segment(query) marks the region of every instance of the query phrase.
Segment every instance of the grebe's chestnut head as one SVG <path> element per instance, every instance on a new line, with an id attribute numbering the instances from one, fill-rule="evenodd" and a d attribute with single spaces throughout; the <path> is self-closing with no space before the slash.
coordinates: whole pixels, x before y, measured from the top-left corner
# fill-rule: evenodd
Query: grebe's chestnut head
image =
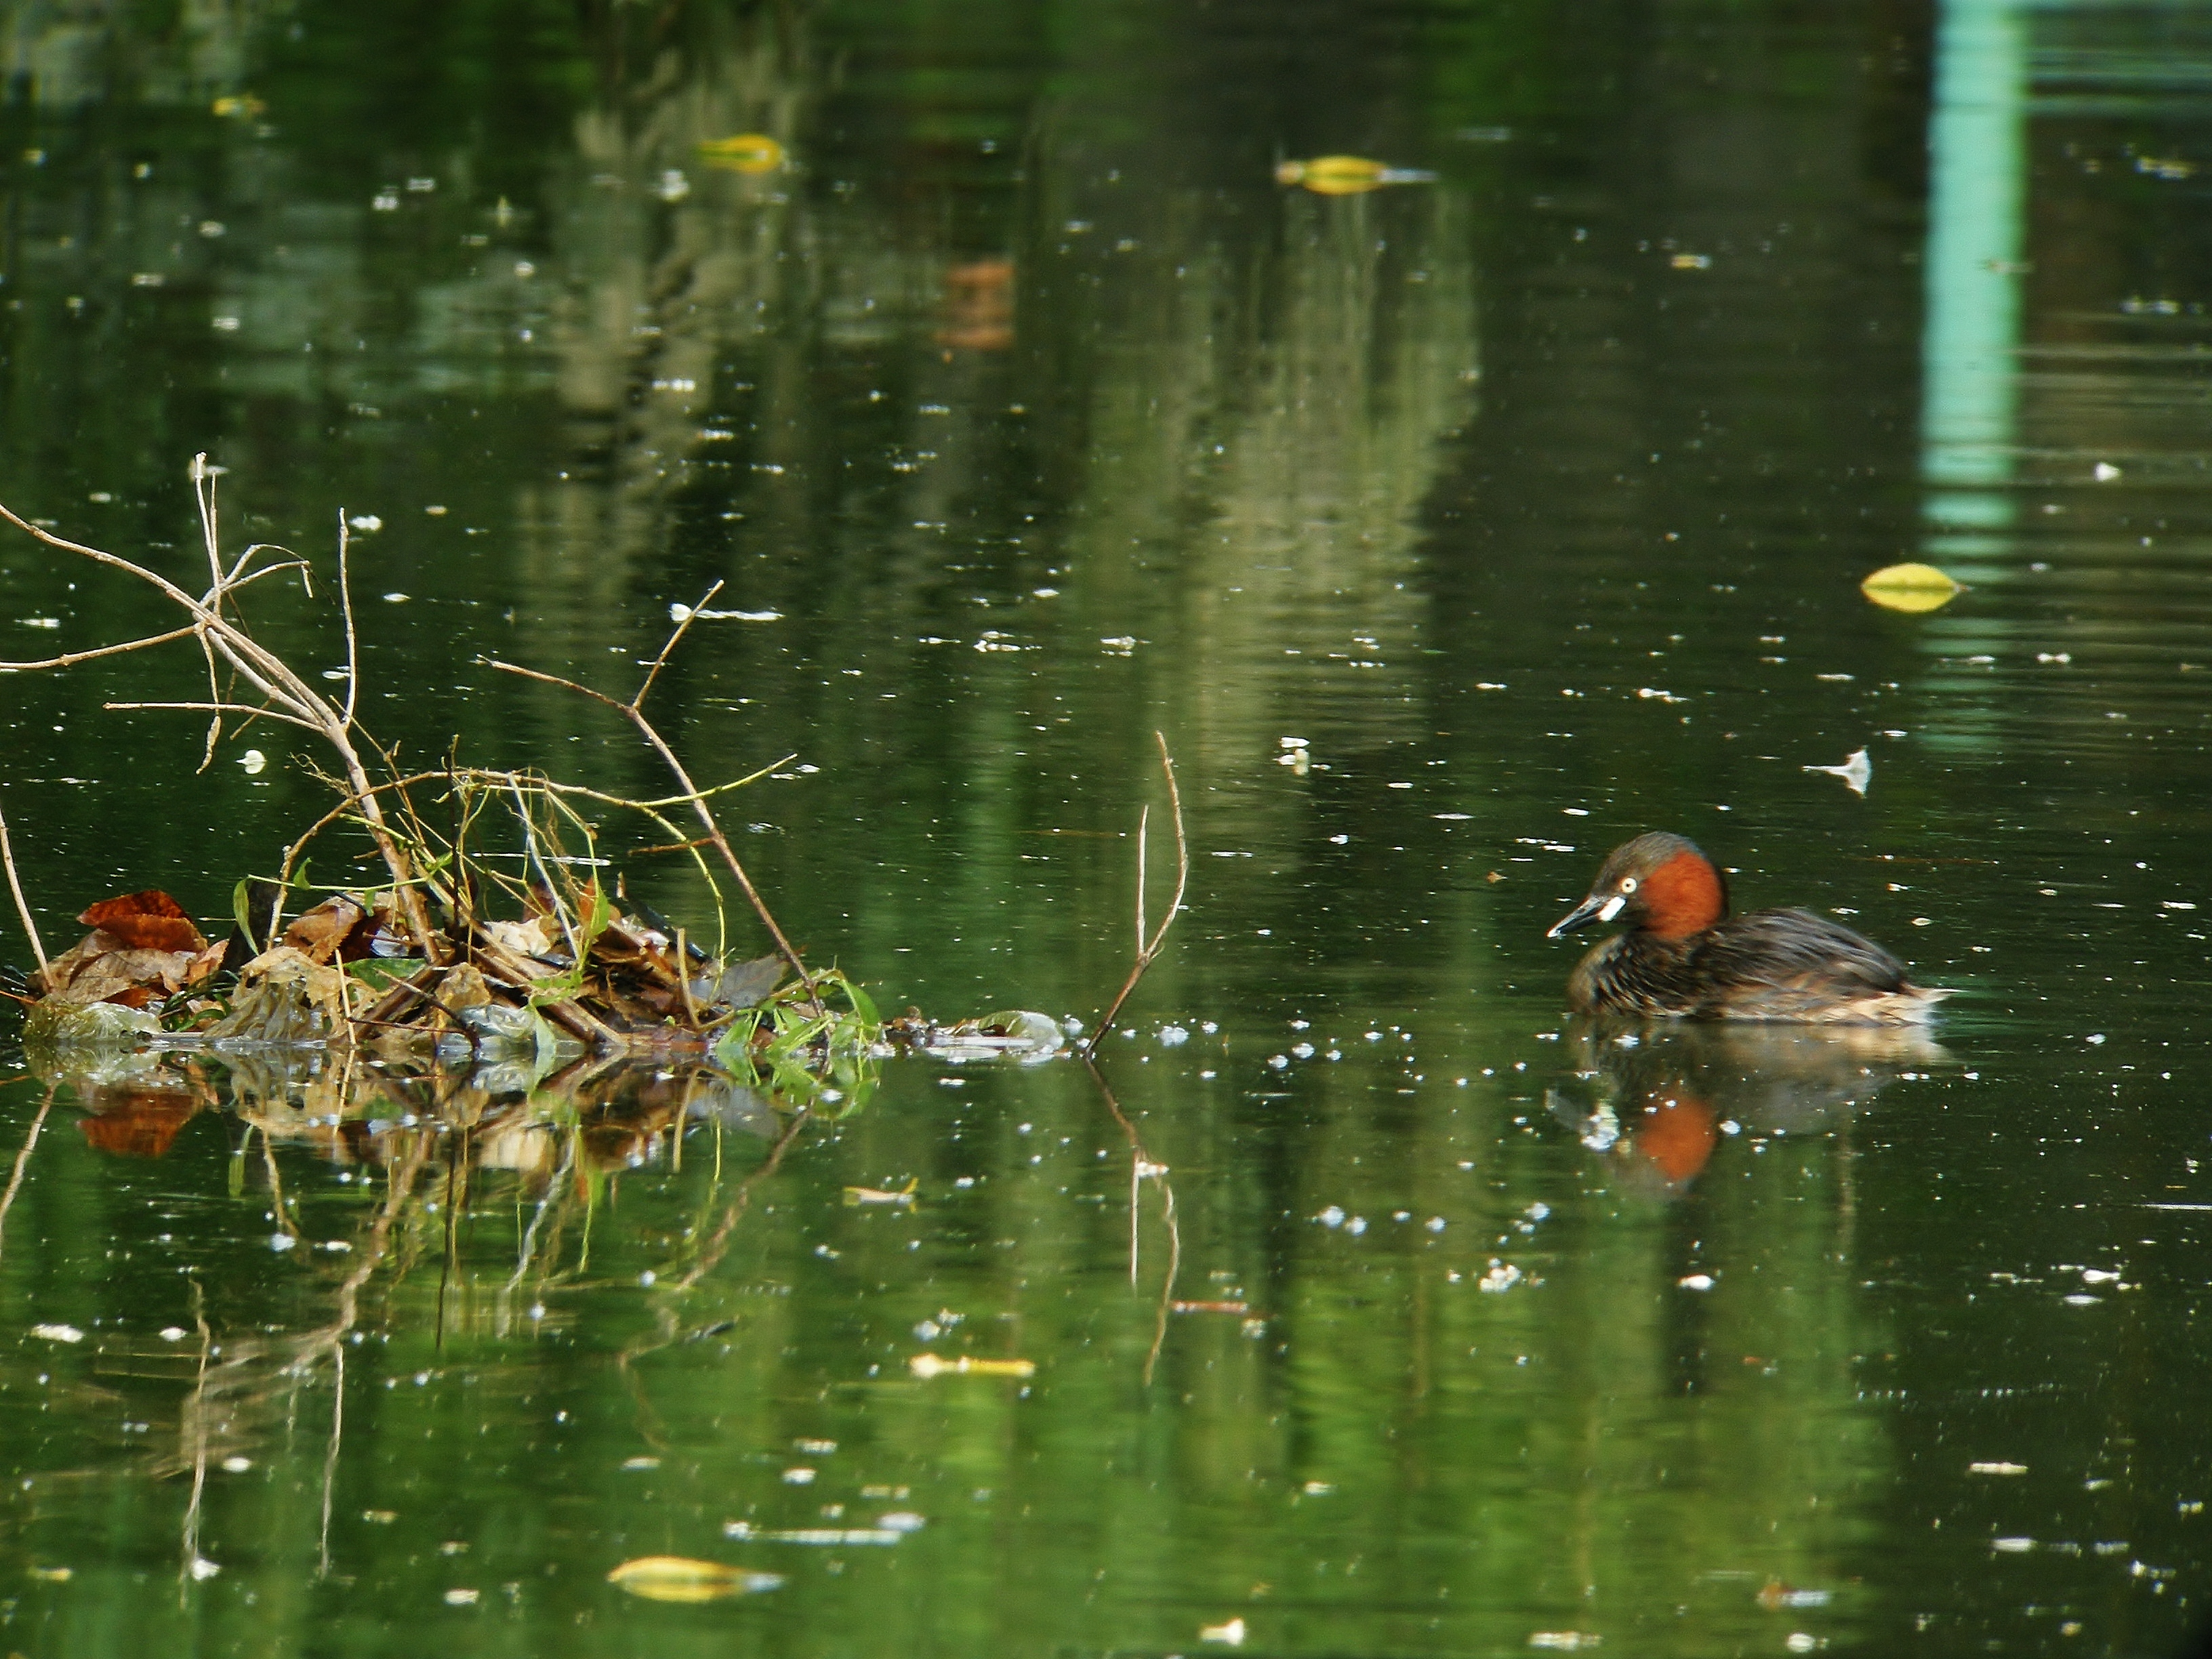
<path id="1" fill-rule="evenodd" d="M 1620 846 L 1609 855 L 1584 901 L 1547 933 L 1552 938 L 1593 921 L 1625 921 L 1629 927 L 1663 938 L 1680 938 L 1713 927 L 1728 914 L 1728 894 L 1723 875 L 1695 845 L 1682 836 L 1650 831 Z"/>

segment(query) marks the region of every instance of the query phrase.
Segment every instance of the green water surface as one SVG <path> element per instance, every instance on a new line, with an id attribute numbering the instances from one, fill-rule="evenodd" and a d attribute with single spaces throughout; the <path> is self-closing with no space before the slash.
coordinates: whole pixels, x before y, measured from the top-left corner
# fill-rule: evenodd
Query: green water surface
<path id="1" fill-rule="evenodd" d="M 257 592 L 255 622 L 309 674 L 344 674 L 329 596 L 339 516 L 353 519 L 364 720 L 407 763 L 528 766 L 629 796 L 668 793 L 659 763 L 606 710 L 485 665 L 495 656 L 629 695 L 682 605 L 722 581 L 652 704 L 702 781 L 774 769 L 723 811 L 790 936 L 898 1010 L 1095 1020 L 1128 969 L 1139 809 L 1164 809 L 1154 732 L 1176 755 L 1193 854 L 1188 908 L 1098 1066 L 887 1060 L 872 1093 L 804 1116 L 676 1065 L 540 1088 L 143 1061 L 57 1080 L 12 1058 L 0 1109 L 0 1650 L 30 1655 L 1352 1655 L 2173 1654 L 2209 1613 L 2212 860 L 2212 24 L 2188 4 L 1258 0 L 94 4 L 20 0 L 0 14 L 0 501 L 62 532 L 204 582 L 186 463 L 220 465 L 224 535 L 307 555 L 322 585 Z M 331 800 L 301 734 L 228 732 L 204 771 L 198 718 L 100 706 L 205 695 L 198 657 L 179 648 L 0 681 L 0 804 L 48 945 L 95 898 L 157 884 L 210 920 Z M 1759 1030 L 1589 1033 L 1560 1012 L 1573 944 L 1544 939 L 1613 844 L 1650 827 L 1692 836 L 1729 870 L 1739 902 L 1832 910 L 1960 993 L 1925 1043 Z M 0 657 L 40 659 L 170 625 L 157 599 L 12 532 L 0 541 Z M 649 826 L 610 822 L 632 892 L 710 932 L 712 900 Z M 653 1554 L 714 1561 L 781 1581 L 696 1605 L 629 1595 L 607 1573 Z M 1276 184 L 1277 162 L 1334 154 L 1435 176 L 1341 197 Z M 1925 616 L 1871 605 L 1860 578 L 1913 558 L 1969 584 Z M 775 139 L 782 165 L 743 173 L 698 148 L 744 132 Z M 1865 795 L 1818 770 L 1868 750 Z M 334 841 L 322 879 L 373 878 Z M 0 907 L 0 958 L 31 953 Z"/>

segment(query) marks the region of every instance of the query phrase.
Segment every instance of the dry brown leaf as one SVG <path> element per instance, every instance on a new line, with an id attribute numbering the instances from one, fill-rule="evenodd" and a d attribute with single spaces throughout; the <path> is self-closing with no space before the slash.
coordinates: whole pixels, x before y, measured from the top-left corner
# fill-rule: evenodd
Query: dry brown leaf
<path id="1" fill-rule="evenodd" d="M 322 965 L 339 957 L 342 950 L 368 914 L 362 905 L 345 895 L 336 895 L 303 913 L 286 928 L 281 942 L 302 952 L 313 963 Z"/>

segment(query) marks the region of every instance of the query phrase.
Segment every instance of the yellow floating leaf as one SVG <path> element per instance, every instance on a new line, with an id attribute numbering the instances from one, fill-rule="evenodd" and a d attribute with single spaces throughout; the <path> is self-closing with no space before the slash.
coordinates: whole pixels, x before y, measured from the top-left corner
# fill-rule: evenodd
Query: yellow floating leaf
<path id="1" fill-rule="evenodd" d="M 217 117 L 250 118 L 265 113 L 268 106 L 264 100 L 250 94 L 233 94 L 216 98 L 211 106 L 211 112 Z"/>
<path id="2" fill-rule="evenodd" d="M 1302 185 L 1313 193 L 1338 196 L 1367 192 L 1390 185 L 1432 182 L 1437 175 L 1424 170 L 1395 168 L 1372 159 L 1346 155 L 1328 155 L 1304 161 L 1291 160 L 1278 164 L 1273 173 L 1277 182 L 1287 185 Z"/>
<path id="3" fill-rule="evenodd" d="M 1024 1359 L 992 1359 L 963 1356 L 954 1360 L 926 1352 L 911 1358 L 909 1369 L 919 1377 L 928 1378 L 944 1375 L 969 1375 L 998 1376 L 1028 1377 L 1035 1374 L 1036 1363 Z"/>
<path id="4" fill-rule="evenodd" d="M 701 142 L 696 147 L 700 155 L 711 165 L 726 167 L 745 174 L 758 175 L 776 172 L 784 165 L 787 155 L 783 146 L 770 136 L 747 132 L 720 139 Z"/>
<path id="5" fill-rule="evenodd" d="M 672 1556 L 653 1556 L 631 1559 L 610 1571 L 608 1579 L 629 1593 L 647 1599 L 666 1602 L 696 1604 L 778 1588 L 784 1581 L 780 1575 L 751 1571 L 710 1561 Z"/>
<path id="6" fill-rule="evenodd" d="M 1910 613 L 1928 612 L 1940 608 L 1962 590 L 1961 585 L 1939 568 L 1923 563 L 1907 562 L 1887 567 L 1868 576 L 1862 583 L 1862 590 L 1874 603 L 1893 610 Z"/>

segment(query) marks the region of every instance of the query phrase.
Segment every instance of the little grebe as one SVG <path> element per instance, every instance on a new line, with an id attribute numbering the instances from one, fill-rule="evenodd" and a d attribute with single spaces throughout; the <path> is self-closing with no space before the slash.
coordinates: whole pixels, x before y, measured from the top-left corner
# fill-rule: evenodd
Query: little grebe
<path id="1" fill-rule="evenodd" d="M 1593 921 L 1627 922 L 1629 930 L 1599 944 L 1579 962 L 1568 981 L 1569 1004 L 1575 1012 L 1700 1018 L 1895 1024 L 1926 1022 L 1949 990 L 1914 985 L 1899 959 L 1852 931 L 1802 909 L 1774 909 L 1729 918 L 1727 888 L 1720 872 L 1692 842 L 1655 831 L 1638 836 L 1612 852 L 1584 902 L 1548 931 L 1551 938 Z"/>

